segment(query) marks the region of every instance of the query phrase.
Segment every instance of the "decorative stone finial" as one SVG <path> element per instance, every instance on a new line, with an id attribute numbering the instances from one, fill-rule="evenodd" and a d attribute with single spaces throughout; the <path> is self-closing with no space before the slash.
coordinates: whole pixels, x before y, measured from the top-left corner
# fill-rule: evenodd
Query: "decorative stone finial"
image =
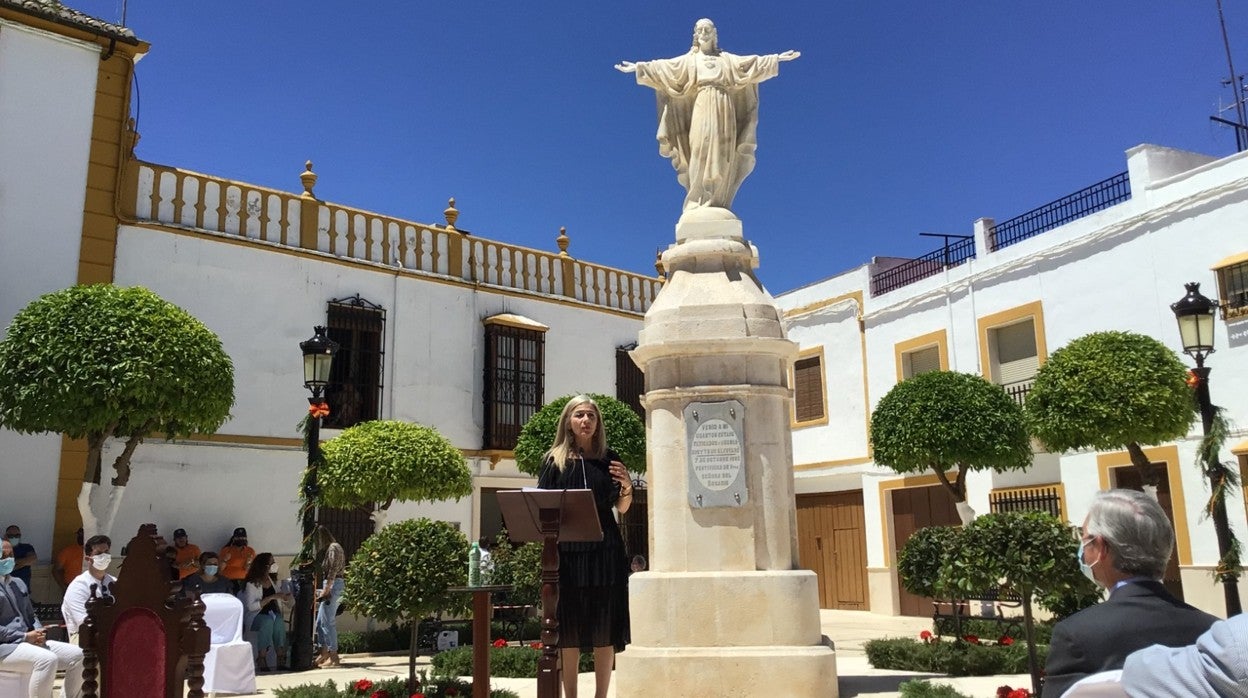
<path id="1" fill-rule="evenodd" d="M 654 264 L 657 274 L 657 278 L 662 281 L 666 281 L 666 274 L 664 266 L 662 262 L 662 247 L 656 250 L 655 264 Z"/>
<path id="2" fill-rule="evenodd" d="M 302 198 L 315 199 L 313 189 L 317 181 L 318 177 L 312 170 L 313 164 L 311 160 L 305 162 L 305 171 L 299 175 L 305 192 L 301 195 Z"/>
<path id="3" fill-rule="evenodd" d="M 137 130 L 137 126 L 135 118 L 131 117 L 127 121 L 125 134 L 127 151 L 130 157 L 134 157 L 134 152 L 141 137 Z"/>
<path id="4" fill-rule="evenodd" d="M 566 234 L 566 227 L 561 226 L 559 235 L 556 239 L 557 244 L 560 251 L 560 256 L 565 257 L 569 256 L 567 250 L 569 245 L 570 239 Z"/>
<path id="5" fill-rule="evenodd" d="M 455 224 L 459 216 L 459 212 L 455 207 L 456 202 L 454 197 L 450 197 L 448 200 L 448 207 L 444 211 L 444 215 L 446 222 L 446 226 L 448 229 L 455 230 Z"/>

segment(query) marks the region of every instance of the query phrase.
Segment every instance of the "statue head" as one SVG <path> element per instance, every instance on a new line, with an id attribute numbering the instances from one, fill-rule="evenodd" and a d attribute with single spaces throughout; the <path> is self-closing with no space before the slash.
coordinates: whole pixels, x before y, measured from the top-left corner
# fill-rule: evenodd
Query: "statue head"
<path id="1" fill-rule="evenodd" d="M 701 18 L 695 24 L 693 35 L 692 50 L 706 54 L 714 55 L 719 53 L 717 31 L 713 22 L 707 18 Z"/>

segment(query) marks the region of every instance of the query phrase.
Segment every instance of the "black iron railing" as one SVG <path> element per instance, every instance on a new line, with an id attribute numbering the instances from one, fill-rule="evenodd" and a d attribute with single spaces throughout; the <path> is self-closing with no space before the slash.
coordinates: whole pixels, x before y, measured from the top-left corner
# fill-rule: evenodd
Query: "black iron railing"
<path id="1" fill-rule="evenodd" d="M 871 278 L 871 294 L 877 296 L 936 274 L 947 268 L 958 266 L 975 257 L 974 239 L 966 238 L 945 246 L 937 250 L 875 274 Z"/>
<path id="2" fill-rule="evenodd" d="M 1007 394 L 1017 403 L 1021 406 L 1025 403 L 1026 397 L 1030 391 L 1034 383 L 1034 379 L 1007 384 L 1003 384 L 1002 387 Z"/>
<path id="3" fill-rule="evenodd" d="M 990 251 L 995 251 L 1029 238 L 1069 222 L 1130 199 L 1131 195 L 1130 182 L 1127 172 L 1123 172 L 1098 183 L 993 226 L 988 232 L 988 243 Z"/>
<path id="4" fill-rule="evenodd" d="M 989 497 L 991 513 L 1039 511 L 1047 512 L 1056 517 L 1062 517 L 1061 502 L 1061 496 L 1057 487 L 1047 485 L 1006 491 L 991 492 Z"/>

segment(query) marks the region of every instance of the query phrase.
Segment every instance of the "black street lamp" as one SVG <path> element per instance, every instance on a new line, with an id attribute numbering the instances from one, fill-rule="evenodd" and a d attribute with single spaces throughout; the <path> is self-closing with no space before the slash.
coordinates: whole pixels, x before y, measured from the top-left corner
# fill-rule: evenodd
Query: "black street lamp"
<path id="1" fill-rule="evenodd" d="M 1214 352 L 1215 315 L 1218 304 L 1200 293 L 1198 282 L 1185 283 L 1187 294 L 1171 306 L 1177 320 L 1184 352 L 1190 355 L 1196 362 L 1196 368 L 1191 369 L 1196 381 L 1195 389 L 1202 420 L 1203 433 L 1207 436 L 1211 430 L 1215 414 L 1208 385 L 1208 379 L 1211 369 L 1204 366 L 1204 359 Z M 1224 499 L 1217 496 L 1224 484 L 1225 473 L 1216 468 L 1208 468 L 1207 473 L 1215 498 L 1212 509 L 1212 518 L 1215 526 L 1220 558 L 1224 558 L 1230 548 L 1231 534 Z M 1227 617 L 1237 615 L 1242 612 L 1237 580 L 1223 580 Z"/>
<path id="2" fill-rule="evenodd" d="M 319 434 L 322 418 L 329 413 L 323 395 L 329 381 L 333 358 L 339 347 L 337 343 L 327 337 L 325 326 L 316 326 L 313 337 L 300 343 L 303 359 L 305 387 L 311 392 L 308 422 L 307 453 L 308 470 L 304 486 L 304 497 L 309 502 L 314 502 L 319 494 L 317 479 L 317 466 L 320 459 Z M 313 665 L 313 627 L 314 585 L 312 560 L 305 558 L 299 568 L 293 571 L 297 586 L 292 632 L 294 636 L 291 649 L 291 669 L 298 671 L 311 669 Z M 302 522 L 302 537 L 305 547 L 313 532 L 316 518 L 314 505 L 305 509 Z"/>

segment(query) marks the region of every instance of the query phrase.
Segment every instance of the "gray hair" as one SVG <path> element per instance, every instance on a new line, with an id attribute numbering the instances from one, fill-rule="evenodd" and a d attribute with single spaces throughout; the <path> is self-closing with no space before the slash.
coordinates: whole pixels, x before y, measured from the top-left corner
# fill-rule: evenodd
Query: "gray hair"
<path id="1" fill-rule="evenodd" d="M 1164 511 L 1155 499 L 1139 490 L 1114 489 L 1099 492 L 1095 495 L 1086 520 L 1086 531 L 1088 536 L 1100 536 L 1114 553 L 1115 567 L 1124 574 L 1159 580 L 1163 577 L 1174 546 L 1174 534 L 1172 526 Z"/>

